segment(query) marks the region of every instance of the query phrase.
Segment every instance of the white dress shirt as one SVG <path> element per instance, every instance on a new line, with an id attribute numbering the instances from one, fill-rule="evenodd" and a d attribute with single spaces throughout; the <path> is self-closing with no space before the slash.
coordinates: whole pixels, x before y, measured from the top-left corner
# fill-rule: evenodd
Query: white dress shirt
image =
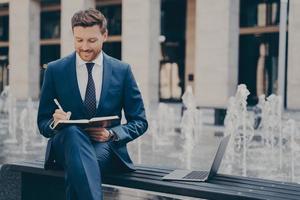
<path id="1" fill-rule="evenodd" d="M 88 63 L 95 63 L 95 64 L 92 70 L 92 74 L 95 85 L 96 95 L 96 106 L 98 106 L 100 98 L 102 86 L 103 68 L 103 55 L 102 50 L 95 60 L 88 62 L 85 61 L 81 59 L 79 55 L 76 52 L 76 72 L 78 84 L 82 100 L 84 101 L 85 97 L 85 95 L 88 79 L 88 73 L 87 68 L 85 64 Z"/>

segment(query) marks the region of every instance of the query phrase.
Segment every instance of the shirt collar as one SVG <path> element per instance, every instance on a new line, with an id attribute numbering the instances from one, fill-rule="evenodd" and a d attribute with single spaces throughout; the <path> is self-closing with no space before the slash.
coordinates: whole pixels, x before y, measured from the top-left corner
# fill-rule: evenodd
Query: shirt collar
<path id="1" fill-rule="evenodd" d="M 77 52 L 76 55 L 76 60 L 77 66 L 85 66 L 86 63 L 95 63 L 95 66 L 102 66 L 103 64 L 103 52 L 101 51 L 97 57 L 92 61 L 87 62 L 83 60 L 82 60 L 78 54 Z"/>

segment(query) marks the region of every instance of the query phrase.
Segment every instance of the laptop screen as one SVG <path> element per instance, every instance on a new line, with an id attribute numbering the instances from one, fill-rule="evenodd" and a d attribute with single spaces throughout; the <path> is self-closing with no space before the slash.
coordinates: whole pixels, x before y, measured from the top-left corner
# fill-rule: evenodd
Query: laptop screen
<path id="1" fill-rule="evenodd" d="M 218 148 L 211 167 L 210 170 L 208 178 L 210 178 L 216 175 L 221 163 L 223 157 L 226 151 L 226 148 L 228 144 L 230 137 L 230 135 L 229 135 L 225 137 L 221 140 L 221 141 Z"/>

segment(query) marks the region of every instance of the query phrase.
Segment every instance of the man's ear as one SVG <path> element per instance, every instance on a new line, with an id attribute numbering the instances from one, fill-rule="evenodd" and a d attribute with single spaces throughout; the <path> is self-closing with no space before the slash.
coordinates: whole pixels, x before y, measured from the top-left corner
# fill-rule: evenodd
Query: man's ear
<path id="1" fill-rule="evenodd" d="M 107 30 L 103 33 L 104 41 L 105 42 L 107 40 L 108 36 L 108 30 Z"/>

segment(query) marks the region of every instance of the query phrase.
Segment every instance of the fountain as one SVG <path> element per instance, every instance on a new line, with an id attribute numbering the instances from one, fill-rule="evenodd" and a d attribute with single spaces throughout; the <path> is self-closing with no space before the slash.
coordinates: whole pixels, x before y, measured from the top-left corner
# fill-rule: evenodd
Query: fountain
<path id="1" fill-rule="evenodd" d="M 21 159 L 25 156 L 29 155 L 36 158 L 36 155 L 40 155 L 42 151 L 46 145 L 46 139 L 41 136 L 38 132 L 36 120 L 37 116 L 37 112 L 36 103 L 30 99 L 25 103 L 21 101 L 17 102 L 15 98 L 10 90 L 9 86 L 5 86 L 4 90 L 0 95 L 0 115 L 1 121 L 0 123 L 1 129 L 0 133 L 1 137 L 1 142 L 3 150 L 1 150 L 1 157 L 5 157 L 7 159 L 13 158 L 14 159 Z"/>
<path id="2" fill-rule="evenodd" d="M 224 123 L 225 125 L 225 135 L 232 134 L 231 140 L 225 157 L 225 161 L 227 168 L 226 170 L 233 174 L 239 174 L 240 169 L 243 176 L 258 176 L 265 178 L 270 178 L 280 180 L 287 180 L 296 181 L 296 177 L 297 155 L 300 150 L 298 142 L 300 141 L 296 133 L 297 128 L 294 120 L 290 119 L 285 120 L 282 116 L 282 97 L 273 94 L 266 98 L 263 94 L 259 98 L 258 103 L 253 110 L 253 112 L 248 110 L 246 101 L 249 93 L 245 85 L 239 85 L 235 96 L 230 98 Z M 239 165 L 241 162 L 241 168 Z"/>
<path id="3" fill-rule="evenodd" d="M 198 142 L 199 136 L 201 132 L 202 123 L 201 122 L 201 113 L 196 109 L 195 98 L 192 91 L 192 87 L 188 85 L 185 92 L 182 97 L 182 100 L 185 107 L 181 121 L 180 125 L 181 131 L 181 138 L 184 142 L 183 146 L 186 153 L 182 156 L 187 157 L 186 169 L 191 169 L 191 158 L 194 146 Z"/>
<path id="4" fill-rule="evenodd" d="M 175 124 L 174 119 L 174 109 L 166 104 L 164 103 L 159 103 L 158 108 L 157 118 L 158 132 L 154 133 L 154 143 L 157 145 L 161 146 L 172 145 L 170 142 L 170 138 L 175 136 L 174 131 Z"/>
<path id="5" fill-rule="evenodd" d="M 34 151 L 39 148 L 41 148 L 46 145 L 46 139 L 41 136 L 38 132 L 37 124 L 36 122 L 37 112 L 37 108 L 35 108 L 34 103 L 31 98 L 29 98 L 26 103 L 25 108 L 21 111 L 20 116 L 19 125 L 20 123 L 20 130 L 22 134 L 23 138 L 22 142 L 23 152 L 30 151 Z M 28 148 L 25 147 L 27 146 Z"/>
<path id="6" fill-rule="evenodd" d="M 300 150 L 300 148 L 296 141 L 298 137 L 297 138 L 296 131 L 296 124 L 295 120 L 291 119 L 288 119 L 283 125 L 282 133 L 289 142 L 286 143 L 286 147 L 289 143 L 289 150 L 287 146 L 286 149 L 286 151 L 290 150 L 290 164 L 291 162 L 289 169 L 290 167 L 290 178 L 292 182 L 295 182 L 296 175 L 295 172 L 296 162 L 294 161 L 298 160 L 299 156 L 298 158 L 297 156 Z"/>
<path id="7" fill-rule="evenodd" d="M 3 90 L 0 95 L 0 113 L 6 113 L 7 115 L 8 111 L 8 103 L 7 99 L 9 94 L 9 86 L 5 86 Z"/>
<path id="8" fill-rule="evenodd" d="M 249 141 L 253 140 L 252 139 L 254 134 L 254 130 L 252 122 L 251 114 L 247 110 L 247 98 L 250 93 L 245 84 L 239 85 L 235 96 L 229 99 L 229 103 L 227 111 L 225 118 L 225 135 L 232 134 L 230 141 L 228 150 L 229 154 L 228 156 L 233 164 L 236 157 L 242 157 L 242 175 L 247 177 L 247 154 Z M 236 151 L 241 151 L 242 154 L 235 155 L 235 150 L 232 148 L 236 148 Z M 230 166 L 231 170 L 233 170 L 233 166 Z"/>
<path id="9" fill-rule="evenodd" d="M 1 122 L 3 123 L 0 123 L 0 136 L 6 135 L 7 133 L 5 129 L 8 127 L 8 102 L 7 100 L 9 91 L 9 87 L 7 86 L 5 86 L 3 91 L 1 92 L 0 97 L 0 110 Z"/>
<path id="10" fill-rule="evenodd" d="M 232 134 L 223 163 L 225 171 L 232 174 L 282 180 L 300 181 L 300 174 L 299 170 L 300 135 L 297 135 L 297 124 L 294 120 L 282 118 L 282 100 L 280 96 L 272 95 L 266 98 L 263 94 L 259 97 L 259 101 L 253 111 L 247 107 L 247 99 L 249 92 L 245 85 L 239 85 L 235 96 L 229 98 L 228 106 L 224 124 L 225 135 Z M 191 86 L 187 88 L 182 98 L 185 109 L 181 117 L 178 107 L 164 103 L 158 104 L 158 109 L 151 109 L 152 115 L 148 116 L 149 124 L 148 133 L 131 144 L 136 163 L 158 163 L 162 165 L 190 169 L 199 165 L 204 166 L 209 157 L 208 152 L 213 149 L 204 149 L 215 142 L 219 139 L 213 135 L 212 126 L 203 125 L 202 110 L 196 109 L 196 103 Z M 15 101 L 7 86 L 0 95 L 0 125 L 1 145 L 1 157 L 17 159 L 42 157 L 46 140 L 39 135 L 36 125 L 37 103 L 29 99 L 25 102 Z"/>
<path id="11" fill-rule="evenodd" d="M 17 116 L 18 118 L 17 112 L 17 108 L 16 99 L 10 91 L 9 88 L 9 86 L 6 86 L 7 90 L 6 91 L 8 94 L 5 102 L 4 104 L 6 108 L 7 106 L 8 122 L 8 132 L 9 136 L 7 140 L 4 142 L 7 144 L 15 145 L 18 143 L 17 136 Z"/>

